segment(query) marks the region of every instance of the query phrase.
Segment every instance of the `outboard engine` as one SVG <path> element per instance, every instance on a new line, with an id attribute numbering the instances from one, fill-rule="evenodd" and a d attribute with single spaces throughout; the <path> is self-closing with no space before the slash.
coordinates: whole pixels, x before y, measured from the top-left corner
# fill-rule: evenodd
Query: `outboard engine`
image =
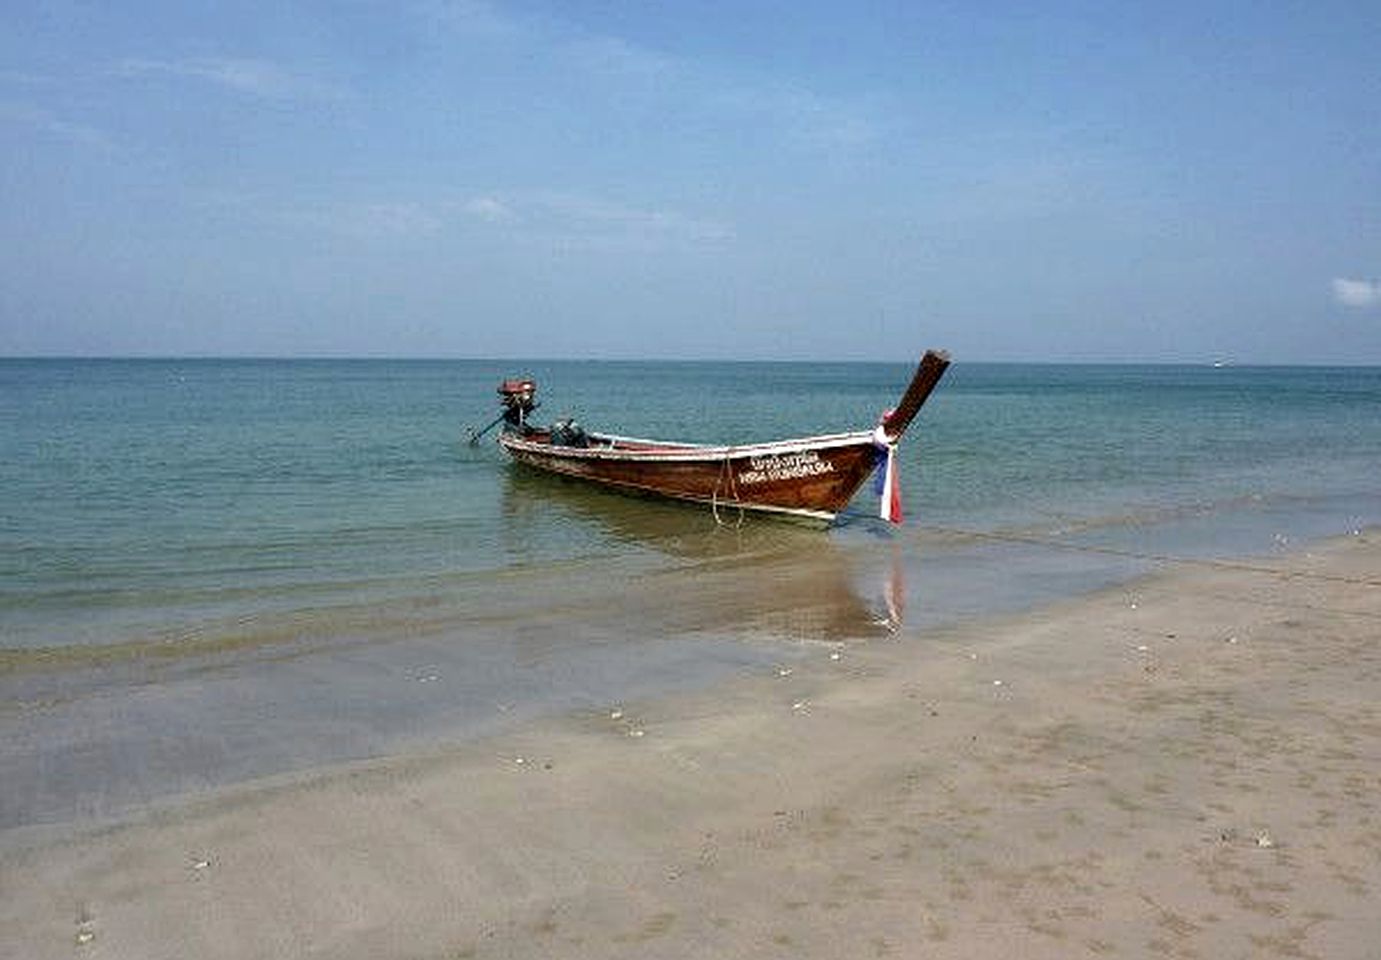
<path id="1" fill-rule="evenodd" d="M 517 378 L 503 380 L 497 389 L 499 401 L 503 409 L 505 429 L 524 434 L 532 432 L 527 423 L 527 418 L 538 406 L 535 398 L 536 386 L 535 380 Z"/>

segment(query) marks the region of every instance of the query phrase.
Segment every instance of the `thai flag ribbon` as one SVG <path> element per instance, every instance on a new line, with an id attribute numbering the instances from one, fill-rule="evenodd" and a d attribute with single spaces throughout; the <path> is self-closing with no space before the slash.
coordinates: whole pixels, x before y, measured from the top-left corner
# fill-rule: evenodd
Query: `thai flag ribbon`
<path id="1" fill-rule="evenodd" d="M 895 444 L 890 439 L 885 431 L 886 413 L 873 434 L 875 443 L 882 455 L 883 459 L 875 475 L 876 481 L 876 490 L 880 497 L 879 517 L 894 524 L 902 524 L 903 515 L 899 477 L 899 467 Z"/>

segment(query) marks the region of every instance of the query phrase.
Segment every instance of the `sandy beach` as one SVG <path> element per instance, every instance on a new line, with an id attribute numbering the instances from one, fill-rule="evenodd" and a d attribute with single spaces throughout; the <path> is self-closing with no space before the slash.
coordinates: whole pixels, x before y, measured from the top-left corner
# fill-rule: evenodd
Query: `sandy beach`
<path id="1" fill-rule="evenodd" d="M 7 958 L 510 957 L 1379 957 L 1381 932 L 1381 537 L 1372 531 L 1272 559 L 1168 565 L 1158 574 L 1031 613 L 847 646 L 822 643 L 806 662 L 744 675 L 709 692 L 648 703 L 619 703 L 448 749 L 323 769 L 188 797 L 124 821 L 13 828 L 0 835 L 0 955 Z"/>

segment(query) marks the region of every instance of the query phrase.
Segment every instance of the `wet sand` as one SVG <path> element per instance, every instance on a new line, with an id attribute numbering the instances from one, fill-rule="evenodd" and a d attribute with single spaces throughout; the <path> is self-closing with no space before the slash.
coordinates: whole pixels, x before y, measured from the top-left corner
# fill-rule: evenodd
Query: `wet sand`
<path id="1" fill-rule="evenodd" d="M 1289 556 L 1232 565 L 1190 564 L 1033 613 L 845 647 L 821 642 L 813 656 L 691 696 L 613 705 L 448 749 L 341 766 L 218 790 L 116 823 L 17 827 L 0 833 L 0 957 L 410 957 L 926 956 L 1376 957 L 1381 928 L 1381 538 L 1374 530 Z"/>

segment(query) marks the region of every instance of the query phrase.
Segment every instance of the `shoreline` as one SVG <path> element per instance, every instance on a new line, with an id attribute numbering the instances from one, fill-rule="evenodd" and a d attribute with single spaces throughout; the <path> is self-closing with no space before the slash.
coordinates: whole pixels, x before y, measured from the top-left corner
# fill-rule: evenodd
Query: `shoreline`
<path id="1" fill-rule="evenodd" d="M 1038 609 L 1181 562 L 1199 562 L 1224 554 L 1276 559 L 1297 544 L 1355 529 L 1381 515 L 1379 496 L 1258 498 L 1118 513 L 1090 520 L 1054 513 L 1031 525 L 993 530 L 927 524 L 883 536 L 872 517 L 843 525 L 828 536 L 768 522 L 739 531 L 712 527 L 695 511 L 544 483 L 541 490 L 515 491 L 519 516 L 550 518 L 550 506 L 611 551 L 589 560 L 549 559 L 483 575 L 460 570 L 334 604 L 277 608 L 177 628 L 177 617 L 127 643 L 84 644 L 55 630 L 64 646 L 8 646 L 0 655 L 0 830 L 41 823 L 73 823 L 113 817 L 226 786 L 366 759 L 426 751 L 437 744 L 487 737 L 570 711 L 626 699 L 675 695 L 812 655 L 819 646 L 870 644 L 900 623 L 906 636 L 954 623 Z"/>
<path id="2" fill-rule="evenodd" d="M 0 831 L 0 956 L 248 957 L 317 954 L 348 957 L 993 955 L 1366 956 L 1381 933 L 1372 904 L 1381 883 L 1381 696 L 1381 535 L 1374 529 L 1258 562 L 1187 562 L 1031 611 L 915 630 L 855 647 L 825 645 L 788 665 L 741 676 L 706 690 L 564 714 L 452 746 L 287 774 L 168 802 L 120 822 L 46 824 Z"/>

